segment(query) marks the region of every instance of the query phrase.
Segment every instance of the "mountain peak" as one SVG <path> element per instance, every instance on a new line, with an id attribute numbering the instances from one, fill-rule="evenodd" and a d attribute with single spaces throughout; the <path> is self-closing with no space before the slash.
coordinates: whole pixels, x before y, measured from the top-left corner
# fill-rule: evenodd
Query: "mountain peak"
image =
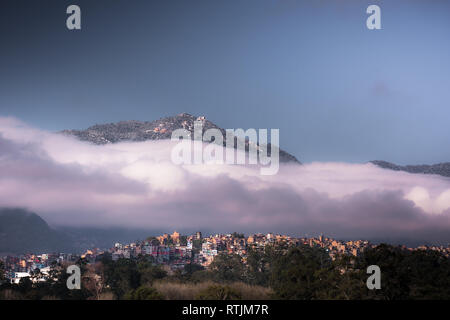
<path id="1" fill-rule="evenodd" d="M 74 136 L 83 141 L 87 141 L 99 145 L 111 143 L 115 143 L 129 141 L 140 141 L 155 140 L 170 139 L 174 130 L 183 128 L 193 133 L 195 120 L 202 120 L 203 124 L 203 130 L 214 129 L 219 129 L 225 137 L 225 130 L 219 127 L 211 121 L 207 120 L 205 116 L 195 116 L 188 113 L 181 113 L 175 116 L 171 116 L 152 121 L 141 121 L 135 120 L 121 121 L 116 123 L 98 124 L 90 127 L 85 130 L 65 130 L 61 133 L 71 136 Z M 294 156 L 280 149 L 280 162 L 299 162 Z"/>
<path id="2" fill-rule="evenodd" d="M 446 177 L 450 177 L 450 162 L 434 164 L 432 165 L 409 165 L 403 166 L 392 163 L 385 161 L 379 160 L 369 161 L 371 163 L 382 168 L 397 171 L 403 171 L 411 173 L 431 174 L 435 174 L 440 175 Z"/>

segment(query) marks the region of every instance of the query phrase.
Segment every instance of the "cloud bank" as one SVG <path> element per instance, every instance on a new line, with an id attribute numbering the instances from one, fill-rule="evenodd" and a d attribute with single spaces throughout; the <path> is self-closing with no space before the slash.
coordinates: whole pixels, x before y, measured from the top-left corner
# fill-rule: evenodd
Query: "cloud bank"
<path id="1" fill-rule="evenodd" d="M 73 138 L 32 128 L 13 118 L 0 118 L 0 207 L 24 207 L 37 213 L 53 225 L 88 226 L 119 226 L 171 230 L 208 230 L 220 232 L 276 232 L 297 235 L 324 233 L 331 236 L 346 238 L 427 240 L 443 242 L 450 241 L 450 178 L 385 170 L 371 164 L 315 163 L 302 165 L 282 164 L 278 174 L 273 176 L 261 176 L 258 166 L 218 165 L 196 165 L 182 166 L 173 164 L 170 157 L 174 141 L 153 141 L 112 144 L 99 146 L 79 141 Z"/>

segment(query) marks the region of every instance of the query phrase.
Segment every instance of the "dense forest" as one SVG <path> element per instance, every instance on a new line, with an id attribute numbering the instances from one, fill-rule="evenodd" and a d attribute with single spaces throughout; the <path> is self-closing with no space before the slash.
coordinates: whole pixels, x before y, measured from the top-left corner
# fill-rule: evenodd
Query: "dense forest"
<path id="1" fill-rule="evenodd" d="M 49 280 L 42 282 L 34 282 L 29 278 L 24 278 L 17 286 L 4 281 L 0 288 L 0 299 L 129 299 L 133 300 L 180 299 L 234 300 L 243 299 L 298 299 L 302 300 L 339 299 L 351 300 L 356 299 L 400 300 L 411 299 L 450 299 L 450 260 L 438 252 L 427 250 L 411 251 L 383 244 L 374 248 L 368 249 L 358 257 L 343 255 L 333 261 L 322 248 L 312 248 L 308 246 L 290 247 L 269 246 L 262 250 L 250 250 L 245 262 L 237 255 L 218 255 L 208 269 L 194 264 L 186 265 L 184 269 L 169 274 L 160 266 L 155 264 L 145 256 L 134 259 L 120 259 L 114 262 L 108 254 L 101 256 L 95 263 L 89 264 L 82 260 L 78 263 L 82 272 L 82 283 L 81 290 L 68 290 L 66 286 L 68 275 L 65 271 L 65 266 L 55 265 Z M 378 265 L 381 270 L 381 290 L 369 290 L 366 285 L 368 276 L 366 268 L 370 265 Z M 40 270 L 36 270 L 30 278 L 39 277 Z"/>

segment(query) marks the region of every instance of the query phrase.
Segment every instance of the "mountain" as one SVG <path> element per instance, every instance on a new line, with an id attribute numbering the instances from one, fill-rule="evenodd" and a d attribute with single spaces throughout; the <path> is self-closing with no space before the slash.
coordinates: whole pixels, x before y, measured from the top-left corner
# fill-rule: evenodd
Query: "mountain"
<path id="1" fill-rule="evenodd" d="M 83 252 L 87 249 L 98 248 L 104 249 L 111 248 L 117 242 L 124 243 L 128 243 L 146 238 L 150 235 L 162 234 L 163 230 L 137 229 L 138 228 L 131 229 L 118 227 L 114 228 L 75 227 L 69 226 L 52 228 L 38 215 L 23 209 L 13 208 L 0 208 L 0 256 L 9 254 L 42 253 L 60 252 L 75 253 L 79 253 Z"/>
<path id="2" fill-rule="evenodd" d="M 403 171 L 411 173 L 434 174 L 440 175 L 446 177 L 450 177 L 450 162 L 442 163 L 431 165 L 411 165 L 401 166 L 391 163 L 384 161 L 376 160 L 370 162 L 382 168 L 398 171 Z"/>
<path id="3" fill-rule="evenodd" d="M 65 130 L 61 132 L 67 135 L 74 136 L 83 141 L 87 141 L 98 145 L 128 141 L 140 141 L 153 140 L 170 139 L 173 131 L 177 129 L 183 128 L 189 131 L 193 138 L 194 124 L 195 119 L 203 121 L 203 131 L 213 128 L 220 130 L 225 138 L 225 130 L 216 125 L 203 117 L 196 117 L 187 113 L 182 113 L 176 116 L 172 116 L 149 122 L 145 121 L 122 121 L 117 123 L 99 124 L 92 126 L 85 130 Z M 292 162 L 299 163 L 299 161 L 292 155 L 280 149 L 280 162 Z M 249 141 L 245 141 L 247 151 Z M 270 144 L 268 144 L 269 153 L 270 155 Z"/>
<path id="4" fill-rule="evenodd" d="M 73 250 L 73 246 L 71 245 L 71 241 L 64 233 L 51 229 L 45 221 L 36 214 L 27 211 L 23 209 L 0 208 L 0 253 L 20 254 L 30 252 L 37 253 L 60 252 L 68 252 Z"/>
<path id="5" fill-rule="evenodd" d="M 71 240 L 77 252 L 84 252 L 85 250 L 94 248 L 107 249 L 111 248 L 116 243 L 129 243 L 145 239 L 149 236 L 163 234 L 165 230 L 157 230 L 140 228 L 110 227 L 112 228 L 104 227 L 85 227 L 63 226 L 56 229 L 67 235 Z"/>

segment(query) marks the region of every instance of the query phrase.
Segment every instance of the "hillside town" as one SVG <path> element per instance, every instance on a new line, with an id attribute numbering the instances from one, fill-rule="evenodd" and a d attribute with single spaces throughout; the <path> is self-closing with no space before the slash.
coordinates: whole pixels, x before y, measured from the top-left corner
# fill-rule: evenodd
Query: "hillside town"
<path id="1" fill-rule="evenodd" d="M 11 255 L 0 257 L 4 266 L 5 278 L 12 283 L 19 283 L 21 278 L 29 277 L 34 281 L 44 281 L 48 278 L 53 267 L 59 264 L 75 264 L 81 259 L 88 264 L 95 262 L 108 253 L 114 261 L 121 259 L 129 259 L 141 257 L 145 257 L 154 264 L 161 266 L 170 273 L 176 270 L 183 270 L 187 264 L 196 264 L 208 268 L 218 254 L 235 254 L 240 256 L 245 264 L 248 250 L 264 250 L 266 246 L 279 245 L 286 247 L 304 245 L 323 248 L 334 261 L 339 255 L 348 255 L 359 256 L 365 249 L 377 246 L 366 240 L 354 240 L 346 241 L 338 240 L 324 236 L 297 238 L 289 236 L 270 233 L 266 234 L 252 234 L 246 237 L 242 234 L 237 233 L 229 234 L 217 234 L 203 237 L 201 231 L 188 236 L 182 236 L 176 231 L 171 234 L 167 233 L 156 237 L 150 237 L 143 241 L 127 244 L 115 243 L 113 247 L 107 250 L 102 250 L 95 248 L 87 250 L 82 254 L 54 253 Z M 435 250 L 450 258 L 450 246 L 427 246 L 423 245 L 415 248 L 400 246 L 407 250 Z"/>

